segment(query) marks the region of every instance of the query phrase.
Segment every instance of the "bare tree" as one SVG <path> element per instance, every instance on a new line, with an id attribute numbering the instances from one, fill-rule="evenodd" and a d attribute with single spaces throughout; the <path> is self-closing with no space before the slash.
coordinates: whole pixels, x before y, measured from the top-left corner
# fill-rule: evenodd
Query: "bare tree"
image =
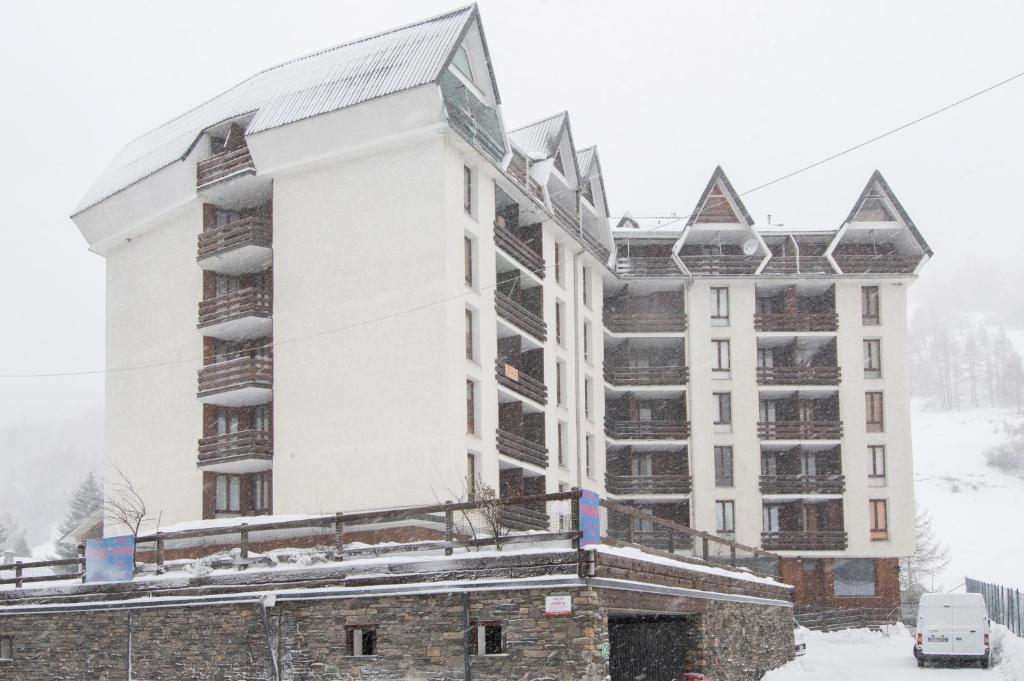
<path id="1" fill-rule="evenodd" d="M 511 530 L 506 523 L 506 508 L 501 502 L 501 498 L 496 489 L 479 479 L 474 482 L 475 492 L 475 502 L 479 505 L 477 512 L 487 533 L 494 539 L 496 551 L 502 550 L 505 538 L 509 536 Z"/>
<path id="2" fill-rule="evenodd" d="M 930 590 L 930 585 L 924 583 L 926 579 L 933 578 L 940 573 L 949 565 L 950 557 L 948 548 L 939 541 L 935 534 L 929 512 L 919 510 L 916 515 L 915 530 L 915 550 L 913 555 L 903 560 L 900 572 L 900 585 L 904 603 L 910 605 L 916 604 L 921 594 Z"/>
<path id="3" fill-rule="evenodd" d="M 136 546 L 141 526 L 149 517 L 144 499 L 137 491 L 129 478 L 120 468 L 115 465 L 114 470 L 117 476 L 113 481 L 107 481 L 104 486 L 104 497 L 102 509 L 104 519 L 113 523 L 125 526 L 131 533 L 135 541 L 133 545 L 133 566 L 137 550 Z"/>

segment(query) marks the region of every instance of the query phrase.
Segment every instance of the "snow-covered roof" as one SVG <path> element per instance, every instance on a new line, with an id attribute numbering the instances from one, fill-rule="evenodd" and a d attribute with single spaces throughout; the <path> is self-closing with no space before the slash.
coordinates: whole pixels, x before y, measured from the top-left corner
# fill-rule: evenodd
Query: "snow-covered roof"
<path id="1" fill-rule="evenodd" d="M 135 139 L 122 149 L 94 183 L 75 209 L 76 214 L 186 156 L 202 132 L 213 125 L 247 114 L 255 114 L 246 129 L 246 135 L 263 131 L 433 82 L 439 78 L 478 12 L 474 4 L 438 16 L 307 55 L 262 71 L 197 107 Z"/>
<path id="2" fill-rule="evenodd" d="M 508 133 L 510 140 L 521 150 L 536 160 L 550 158 L 556 153 L 562 130 L 566 122 L 567 112 L 563 111 L 541 120 L 513 130 Z"/>
<path id="3" fill-rule="evenodd" d="M 591 167 L 596 157 L 596 146 L 591 146 L 577 151 L 577 161 L 582 177 L 589 177 L 591 171 Z"/>

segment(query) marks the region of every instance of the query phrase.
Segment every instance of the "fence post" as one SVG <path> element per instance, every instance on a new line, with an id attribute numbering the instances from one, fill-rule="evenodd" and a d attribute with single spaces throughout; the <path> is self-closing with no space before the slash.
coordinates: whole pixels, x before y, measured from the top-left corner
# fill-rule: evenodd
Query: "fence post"
<path id="1" fill-rule="evenodd" d="M 450 543 L 454 541 L 454 515 L 451 508 L 452 502 L 450 501 L 446 501 L 444 538 L 446 542 Z M 445 549 L 445 555 L 449 556 L 453 554 L 453 547 L 449 545 Z"/>
<path id="2" fill-rule="evenodd" d="M 571 529 L 575 534 L 571 545 L 573 549 L 580 549 L 580 507 L 581 491 L 578 489 L 574 489 L 574 495 L 571 500 L 571 522 L 570 520 Z"/>
<path id="3" fill-rule="evenodd" d="M 249 554 L 249 532 L 247 523 L 242 523 L 240 526 L 240 559 L 243 561 L 247 561 Z M 245 569 L 246 565 L 244 562 L 239 564 L 239 569 L 241 570 Z"/>
<path id="4" fill-rule="evenodd" d="M 164 558 L 164 542 L 163 533 L 159 532 L 156 535 L 156 558 L 157 572 L 159 573 L 163 572 Z"/>
<path id="5" fill-rule="evenodd" d="M 22 582 L 23 572 L 22 561 L 15 561 L 15 580 L 16 578 L 15 587 L 21 589 L 22 587 Z"/>
<path id="6" fill-rule="evenodd" d="M 675 548 L 674 545 L 674 537 L 675 533 L 673 529 L 669 527 L 668 546 L 668 552 L 673 553 Z"/>
<path id="7" fill-rule="evenodd" d="M 730 565 L 735 568 L 736 566 L 737 554 L 735 545 L 730 544 Z"/>
<path id="8" fill-rule="evenodd" d="M 334 524 L 335 526 L 335 558 L 339 561 L 343 561 L 344 557 L 343 553 L 344 549 L 344 515 L 340 512 L 336 512 Z"/>
<path id="9" fill-rule="evenodd" d="M 81 574 L 81 579 L 84 584 L 86 581 L 86 548 L 84 543 L 80 543 L 77 547 L 79 561 L 79 566 Z"/>
<path id="10" fill-rule="evenodd" d="M 708 561 L 710 556 L 709 545 L 709 539 L 705 535 L 702 539 L 702 556 L 705 561 Z"/>

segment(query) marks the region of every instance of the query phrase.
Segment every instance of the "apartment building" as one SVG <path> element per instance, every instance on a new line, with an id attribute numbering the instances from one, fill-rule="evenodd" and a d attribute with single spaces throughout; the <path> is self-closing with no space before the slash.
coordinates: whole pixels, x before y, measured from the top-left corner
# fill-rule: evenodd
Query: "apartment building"
<path id="1" fill-rule="evenodd" d="M 722 171 L 717 170 L 688 221 L 651 227 L 628 217 L 612 222 L 597 148 L 576 146 L 567 112 L 508 129 L 478 10 L 471 6 L 269 68 L 128 144 L 87 192 L 72 218 L 107 268 L 106 448 L 108 458 L 129 478 L 164 525 L 204 518 L 379 508 L 472 497 L 481 482 L 505 497 L 588 487 L 678 522 L 788 555 L 781 573 L 823 603 L 848 576 L 861 591 L 869 563 L 875 591 L 886 589 L 895 558 L 913 550 L 913 503 L 906 366 L 906 290 L 931 252 L 881 176 L 874 176 L 839 230 L 791 233 L 756 227 Z M 547 524 L 543 509 L 522 508 L 511 522 L 526 530 Z M 657 534 L 641 522 L 617 521 L 625 534 Z"/>

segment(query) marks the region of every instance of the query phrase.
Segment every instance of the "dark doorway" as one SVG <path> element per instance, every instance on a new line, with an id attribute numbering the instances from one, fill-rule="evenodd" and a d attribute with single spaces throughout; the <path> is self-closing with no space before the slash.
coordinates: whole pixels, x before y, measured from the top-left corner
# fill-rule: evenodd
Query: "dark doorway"
<path id="1" fill-rule="evenodd" d="M 673 681 L 681 678 L 684 672 L 693 670 L 687 668 L 689 652 L 692 648 L 695 635 L 696 616 L 674 615 L 609 615 L 610 665 L 611 681 Z"/>

